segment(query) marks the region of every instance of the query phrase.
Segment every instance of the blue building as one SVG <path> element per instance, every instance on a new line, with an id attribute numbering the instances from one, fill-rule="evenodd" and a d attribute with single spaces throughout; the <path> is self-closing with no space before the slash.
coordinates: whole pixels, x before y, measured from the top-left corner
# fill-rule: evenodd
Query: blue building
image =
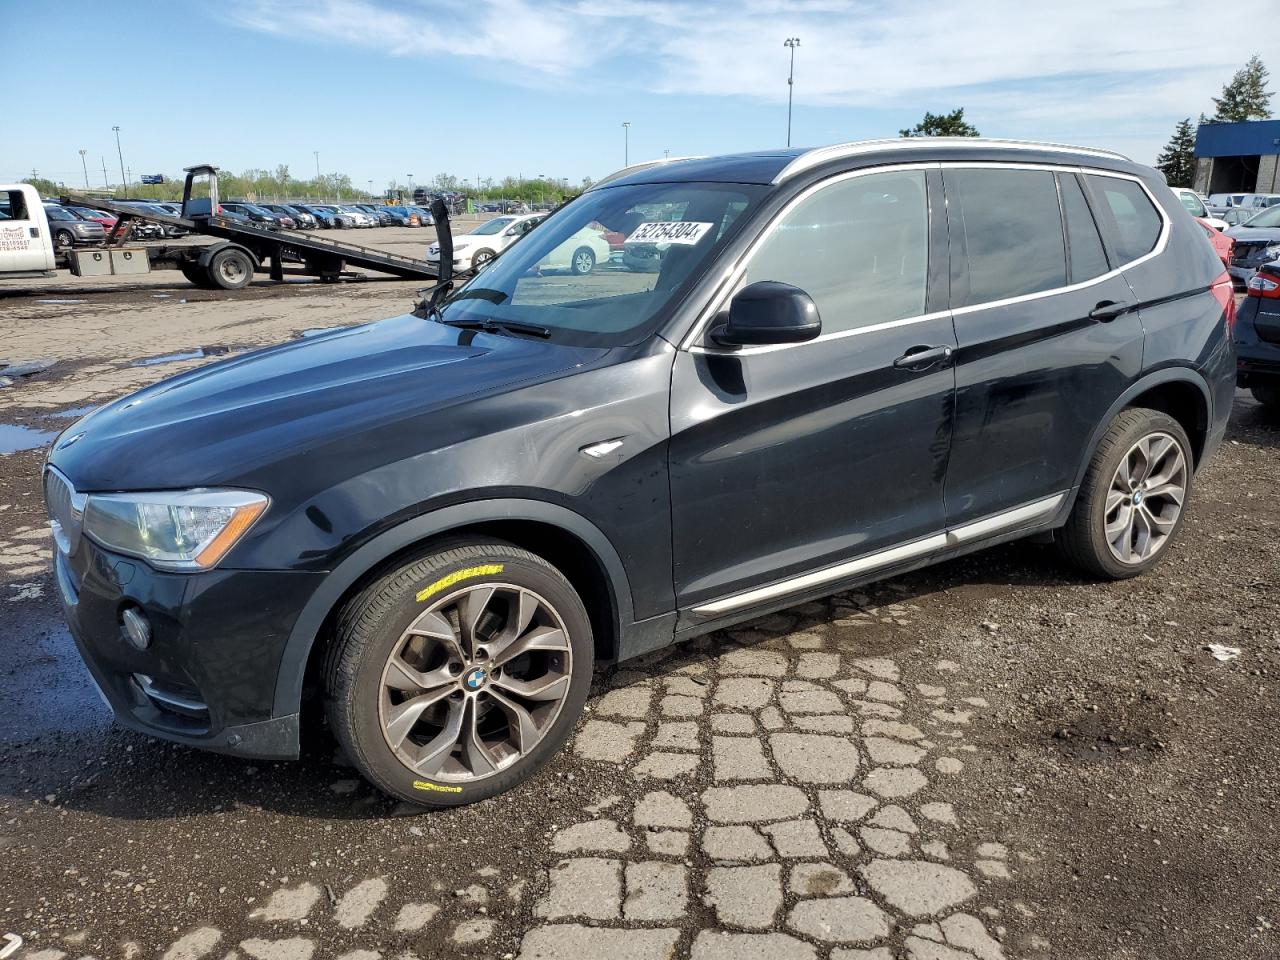
<path id="1" fill-rule="evenodd" d="M 1197 132 L 1195 153 L 1197 160 L 1194 188 L 1203 195 L 1214 193 L 1280 193 L 1280 120 L 1259 120 L 1229 123 L 1203 122 Z"/>

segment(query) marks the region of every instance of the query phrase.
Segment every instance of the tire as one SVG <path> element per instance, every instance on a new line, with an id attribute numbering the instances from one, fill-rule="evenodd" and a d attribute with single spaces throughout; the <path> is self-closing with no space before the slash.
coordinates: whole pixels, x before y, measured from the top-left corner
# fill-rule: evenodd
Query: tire
<path id="1" fill-rule="evenodd" d="M 1087 470 L 1075 504 L 1067 522 L 1056 539 L 1062 553 L 1071 562 L 1096 577 L 1115 580 L 1131 578 L 1149 570 L 1163 558 L 1181 527 L 1192 491 L 1194 462 L 1190 441 L 1180 423 L 1162 412 L 1144 408 L 1130 408 L 1117 415 L 1100 441 Z M 1146 443 L 1154 461 L 1139 451 L 1138 444 Z M 1124 520 L 1133 516 L 1132 527 L 1126 527 Z M 1180 484 L 1180 501 L 1172 490 Z M 1115 536 L 1108 536 L 1108 521 Z M 1127 466 L 1124 474 L 1119 473 L 1122 463 Z M 1131 478 L 1143 477 L 1135 486 Z M 1172 441 L 1176 451 L 1165 442 Z"/>
<path id="2" fill-rule="evenodd" d="M 571 270 L 573 274 L 581 276 L 589 275 L 593 270 L 596 262 L 594 253 L 589 247 L 581 247 L 574 252 L 571 261 Z"/>
<path id="3" fill-rule="evenodd" d="M 241 289 L 251 282 L 254 271 L 253 261 L 244 251 L 233 248 L 228 248 L 215 253 L 208 262 L 206 269 L 208 280 L 215 288 L 231 290 Z"/>
<path id="4" fill-rule="evenodd" d="M 203 289 L 211 289 L 213 288 L 207 271 L 196 263 L 184 263 L 179 266 L 179 270 L 188 281 L 197 287 Z"/>
<path id="5" fill-rule="evenodd" d="M 1251 386 L 1251 391 L 1252 395 L 1256 401 L 1266 407 L 1276 410 L 1280 410 L 1280 385 L 1271 385 L 1261 386 Z"/>
<path id="6" fill-rule="evenodd" d="M 486 248 L 477 251 L 472 258 L 472 268 L 478 271 L 494 259 L 495 253 L 491 250 Z"/>
<path id="7" fill-rule="evenodd" d="M 73 248 L 75 241 L 72 233 L 65 230 L 60 230 L 55 233 L 54 237 L 55 247 L 61 251 L 66 251 Z"/>
<path id="8" fill-rule="evenodd" d="M 428 555 L 388 573 L 353 598 L 340 613 L 323 669 L 327 719 L 346 756 L 372 784 L 391 796 L 426 807 L 453 807 L 496 796 L 534 775 L 565 743 L 582 711 L 590 687 L 594 648 L 589 618 L 579 596 L 561 573 L 540 557 L 499 540 L 443 543 Z M 471 604 L 478 604 L 476 643 L 458 628 Z M 478 716 L 486 745 L 479 749 L 461 745 Z M 510 617 L 528 612 L 525 627 L 511 626 Z M 525 728 L 511 704 L 521 707 L 533 725 Z M 525 692 L 542 692 L 540 701 L 512 691 L 523 683 Z M 527 646 L 534 637 L 539 643 L 511 659 L 515 645 Z M 411 664 L 409 674 L 395 669 L 395 663 Z M 409 634 L 412 625 L 431 634 Z"/>

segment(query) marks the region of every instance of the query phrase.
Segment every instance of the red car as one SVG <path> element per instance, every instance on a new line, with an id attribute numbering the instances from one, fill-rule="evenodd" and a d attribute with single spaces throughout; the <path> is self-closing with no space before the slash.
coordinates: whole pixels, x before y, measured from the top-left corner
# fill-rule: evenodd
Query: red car
<path id="1" fill-rule="evenodd" d="M 1225 267 L 1229 266 L 1234 244 L 1234 239 L 1217 230 L 1205 218 L 1195 217 L 1197 221 L 1205 231 L 1221 261 Z"/>

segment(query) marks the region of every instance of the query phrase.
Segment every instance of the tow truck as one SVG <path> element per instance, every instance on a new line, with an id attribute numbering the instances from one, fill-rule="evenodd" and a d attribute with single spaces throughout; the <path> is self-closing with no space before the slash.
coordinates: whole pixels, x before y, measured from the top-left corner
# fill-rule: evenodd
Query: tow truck
<path id="1" fill-rule="evenodd" d="M 175 269 L 198 288 L 233 290 L 244 287 L 261 271 L 277 282 L 285 279 L 285 266 L 327 282 L 337 281 L 352 267 L 377 271 L 406 279 L 437 280 L 437 266 L 421 260 L 303 232 L 256 225 L 222 211 L 218 196 L 217 165 L 202 164 L 186 168 L 181 213 L 171 217 L 116 201 L 71 194 L 60 196 L 61 203 L 108 211 L 118 218 L 102 246 L 73 249 L 67 252 L 68 267 L 76 277 L 143 274 L 155 269 Z M 57 257 L 41 197 L 30 184 L 0 185 L 0 277 L 55 277 Z M 128 225 L 132 220 L 185 229 L 189 233 L 217 238 L 213 244 L 128 245 Z"/>

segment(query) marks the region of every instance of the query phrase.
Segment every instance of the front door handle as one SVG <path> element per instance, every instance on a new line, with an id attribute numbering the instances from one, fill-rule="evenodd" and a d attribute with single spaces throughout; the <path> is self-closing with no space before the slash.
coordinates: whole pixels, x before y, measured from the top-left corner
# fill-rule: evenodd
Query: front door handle
<path id="1" fill-rule="evenodd" d="M 893 366 L 898 369 L 921 370 L 926 369 L 940 362 L 945 362 L 951 359 L 954 349 L 948 345 L 933 346 L 927 345 L 918 345 L 910 348 L 901 356 L 893 361 Z"/>
<path id="2" fill-rule="evenodd" d="M 1130 303 L 1105 300 L 1098 303 L 1088 316 L 1092 320 L 1100 322 L 1109 322 L 1134 309 L 1134 305 Z"/>

